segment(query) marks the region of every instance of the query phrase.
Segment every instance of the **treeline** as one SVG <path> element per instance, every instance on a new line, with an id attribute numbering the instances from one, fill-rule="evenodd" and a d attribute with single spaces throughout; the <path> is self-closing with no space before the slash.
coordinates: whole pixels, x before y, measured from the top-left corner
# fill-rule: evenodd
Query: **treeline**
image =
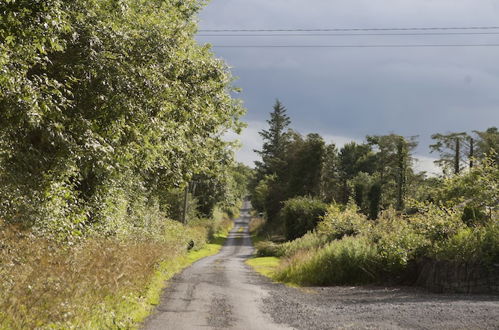
<path id="1" fill-rule="evenodd" d="M 372 219 L 377 219 L 381 210 L 393 208 L 401 212 L 411 212 L 410 207 L 406 204 L 408 200 L 426 201 L 438 198 L 431 194 L 432 189 L 442 184 L 443 178 L 428 177 L 425 173 L 418 173 L 414 168 L 415 161 L 413 152 L 417 144 L 415 136 L 408 138 L 394 134 L 379 136 L 367 136 L 364 143 L 349 142 L 340 149 L 333 143 L 327 144 L 319 134 L 309 134 L 305 137 L 289 128 L 291 121 L 286 112 L 285 107 L 277 100 L 268 122 L 269 128 L 260 133 L 264 141 L 262 150 L 258 151 L 262 160 L 256 163 L 256 174 L 252 184 L 252 205 L 259 211 L 265 213 L 269 222 L 277 226 L 284 225 L 285 218 L 279 213 L 289 199 L 299 196 L 311 197 L 323 203 L 337 203 L 345 205 L 349 202 L 354 202 L 362 213 Z M 494 126 L 485 131 L 475 131 L 471 136 L 465 133 L 437 134 L 431 136 L 435 141 L 430 150 L 438 153 L 440 158 L 436 162 L 444 171 L 445 176 L 456 173 L 480 163 L 489 155 L 497 162 L 497 151 L 499 147 L 499 131 Z M 306 226 L 298 232 L 288 232 L 288 238 L 300 236 L 314 227 Z"/>
<path id="2" fill-rule="evenodd" d="M 499 262 L 499 162 L 497 157 L 499 149 L 499 131 L 494 127 L 468 135 L 464 133 L 436 134 L 431 148 L 441 156 L 436 162 L 445 170 L 442 177 L 429 177 L 414 170 L 413 152 L 417 140 L 393 134 L 382 136 L 367 136 L 364 143 L 349 143 L 338 150 L 334 144 L 327 145 L 318 134 L 310 134 L 305 137 L 289 129 L 290 121 L 282 104 L 277 101 L 268 123 L 270 128 L 261 132 L 264 142 L 251 187 L 251 198 L 256 209 L 264 214 L 266 223 L 260 219 L 253 226 L 262 240 L 257 244 L 258 255 L 279 257 L 279 263 L 272 276 L 277 280 L 308 285 L 326 285 L 376 283 L 398 283 L 423 285 L 440 292 L 447 290 L 465 292 L 490 292 L 498 289 L 491 285 L 497 277 L 495 265 Z M 441 274 L 454 274 L 446 277 Z"/>
<path id="3" fill-rule="evenodd" d="M 216 203 L 232 206 L 244 193 L 245 185 L 233 178 L 242 171 L 234 162 L 231 144 L 221 138 L 229 130 L 239 131 L 242 125 L 238 118 L 244 113 L 241 104 L 230 96 L 232 78 L 224 63 L 214 58 L 210 48 L 196 44 L 193 36 L 196 31 L 196 14 L 201 8 L 201 1 L 146 0 L 70 0 L 26 1 L 2 1 L 0 10 L 0 219 L 43 230 L 46 235 L 65 237 L 80 236 L 91 231 L 108 235 L 124 234 L 134 228 L 154 228 L 152 215 L 177 217 L 185 188 L 190 182 L 190 190 L 198 199 L 198 210 L 202 216 L 210 216 Z"/>

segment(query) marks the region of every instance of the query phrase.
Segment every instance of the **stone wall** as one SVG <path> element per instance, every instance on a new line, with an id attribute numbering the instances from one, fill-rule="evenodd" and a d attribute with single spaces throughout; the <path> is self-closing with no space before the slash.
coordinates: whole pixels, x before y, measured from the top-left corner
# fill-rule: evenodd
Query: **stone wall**
<path id="1" fill-rule="evenodd" d="M 485 267 L 479 264 L 459 262 L 441 261 L 427 259 L 418 263 L 418 275 L 416 285 L 424 287 L 434 292 L 444 293 L 480 293 L 499 294 L 499 263 L 489 267 Z"/>

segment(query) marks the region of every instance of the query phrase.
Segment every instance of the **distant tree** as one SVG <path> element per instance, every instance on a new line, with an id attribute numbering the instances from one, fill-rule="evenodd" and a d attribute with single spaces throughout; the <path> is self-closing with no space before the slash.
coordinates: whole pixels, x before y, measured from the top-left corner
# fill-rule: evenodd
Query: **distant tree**
<path id="1" fill-rule="evenodd" d="M 262 150 L 255 150 L 255 152 L 261 156 L 262 160 L 261 162 L 256 162 L 257 167 L 257 171 L 264 175 L 280 174 L 282 168 L 285 164 L 284 157 L 285 159 L 286 149 L 290 141 L 290 137 L 289 126 L 291 122 L 290 118 L 286 113 L 286 109 L 280 101 L 276 100 L 273 110 L 270 114 L 270 118 L 267 122 L 269 126 L 268 130 L 263 130 L 259 133 L 263 140 Z"/>
<path id="2" fill-rule="evenodd" d="M 367 139 L 370 144 L 378 149 L 376 156 L 377 171 L 379 172 L 383 193 L 388 199 L 387 203 L 395 205 L 398 210 L 404 209 L 404 202 L 407 190 L 407 178 L 412 169 L 412 162 L 411 151 L 418 145 L 414 138 L 407 139 L 399 135 L 393 134 L 381 136 L 368 136 Z"/>
<path id="3" fill-rule="evenodd" d="M 322 137 L 318 134 L 308 134 L 304 140 L 300 137 L 296 138 L 290 146 L 289 156 L 291 156 L 288 160 L 289 168 L 288 173 L 290 174 L 289 181 L 289 193 L 290 197 L 299 196 L 319 196 L 320 192 L 322 168 L 325 151 L 325 143 Z"/>
<path id="4" fill-rule="evenodd" d="M 492 158 L 496 164 L 499 164 L 499 131 L 497 127 L 491 127 L 484 131 L 473 131 L 478 135 L 477 144 L 477 150 L 475 153 L 476 157 L 482 159 L 488 156 Z"/>
<path id="5" fill-rule="evenodd" d="M 432 135 L 431 138 L 436 141 L 434 144 L 430 145 L 431 152 L 438 152 L 441 158 L 434 162 L 442 168 L 445 174 L 452 170 L 454 174 L 458 174 L 464 166 L 463 164 L 470 155 L 465 153 L 465 149 L 470 146 L 469 142 L 472 141 L 470 137 L 466 132 L 459 132 L 457 133 L 442 134 L 438 133 Z M 473 142 L 470 144 L 473 145 Z"/>
<path id="6" fill-rule="evenodd" d="M 351 193 L 348 185 L 348 181 L 354 178 L 358 173 L 363 172 L 371 175 L 376 170 L 375 163 L 375 156 L 370 145 L 366 144 L 359 144 L 352 142 L 347 144 L 340 150 L 339 154 L 338 165 L 339 177 L 341 188 L 341 202 L 345 204 L 348 202 Z"/>
<path id="7" fill-rule="evenodd" d="M 267 177 L 272 177 L 272 180 L 268 180 L 265 190 L 267 195 L 264 205 L 265 211 L 270 222 L 275 221 L 282 206 L 282 202 L 286 199 L 288 194 L 286 181 L 287 171 L 287 155 L 288 147 L 291 141 L 292 132 L 289 129 L 290 119 L 286 113 L 286 109 L 279 100 L 276 100 L 273 110 L 270 114 L 270 118 L 267 122 L 269 126 L 268 130 L 263 130 L 259 133 L 263 139 L 262 150 L 254 150 L 261 156 L 261 161 L 255 162 L 256 168 L 256 175 L 255 182 L 252 187 L 257 187 L 260 181 Z"/>
<path id="8" fill-rule="evenodd" d="M 321 193 L 320 191 L 321 198 L 327 202 L 331 202 L 335 201 L 339 203 L 341 194 L 340 188 L 339 167 L 339 161 L 338 150 L 334 144 L 330 144 L 325 147 L 324 153 L 321 176 Z"/>
<path id="9" fill-rule="evenodd" d="M 377 219 L 380 211 L 381 197 L 382 190 L 380 182 L 377 182 L 372 185 L 371 186 L 368 192 L 368 196 L 367 196 L 369 203 L 369 208 L 368 215 L 370 219 Z"/>

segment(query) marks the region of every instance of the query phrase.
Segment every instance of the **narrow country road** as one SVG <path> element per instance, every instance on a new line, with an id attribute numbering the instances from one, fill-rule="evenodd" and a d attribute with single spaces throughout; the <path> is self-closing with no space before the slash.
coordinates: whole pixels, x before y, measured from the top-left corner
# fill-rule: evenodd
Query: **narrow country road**
<path id="1" fill-rule="evenodd" d="M 274 324 L 270 316 L 262 312 L 261 308 L 262 300 L 268 296 L 268 291 L 258 283 L 263 280 L 243 262 L 253 254 L 253 248 L 248 229 L 249 215 L 249 203 L 245 202 L 245 206 L 242 210 L 240 218 L 235 221 L 235 225 L 220 253 L 214 256 L 208 257 L 197 262 L 174 278 L 164 294 L 160 305 L 145 325 L 145 329 L 173 329 L 177 330 L 206 329 L 218 329 L 223 328 L 247 330 L 252 329 L 290 329 L 285 326 Z"/>
<path id="2" fill-rule="evenodd" d="M 162 300 L 156 311 L 145 323 L 144 329 L 243 329 L 247 330 L 300 329 L 478 329 L 499 329 L 499 295 L 483 295 L 433 294 L 417 288 L 407 287 L 377 287 L 373 286 L 353 287 L 318 287 L 297 289 L 274 283 L 252 271 L 244 261 L 254 253 L 248 231 L 249 213 L 246 204 L 225 245 L 219 254 L 200 260 L 173 278 L 163 295 Z"/>

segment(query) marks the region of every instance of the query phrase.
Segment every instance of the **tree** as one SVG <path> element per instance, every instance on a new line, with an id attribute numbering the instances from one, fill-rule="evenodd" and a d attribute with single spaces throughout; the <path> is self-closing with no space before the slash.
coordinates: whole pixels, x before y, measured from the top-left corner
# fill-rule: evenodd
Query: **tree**
<path id="1" fill-rule="evenodd" d="M 256 166 L 256 181 L 258 182 L 267 176 L 273 177 L 273 180 L 268 181 L 267 192 L 267 198 L 265 202 L 265 208 L 269 221 L 275 221 L 282 206 L 282 202 L 286 199 L 287 195 L 285 179 L 287 162 L 286 161 L 286 156 L 291 137 L 291 133 L 288 127 L 291 121 L 286 113 L 286 108 L 277 99 L 269 118 L 267 122 L 269 126 L 269 130 L 262 130 L 260 133 L 263 139 L 262 151 L 254 150 L 261 156 L 262 162 L 255 162 Z"/>
<path id="2" fill-rule="evenodd" d="M 480 159 L 484 159 L 488 156 L 495 156 L 494 160 L 496 164 L 499 164 L 499 130 L 495 127 L 491 127 L 484 131 L 474 131 L 478 136 L 476 157 Z"/>
<path id="3" fill-rule="evenodd" d="M 289 197 L 300 196 L 319 196 L 321 187 L 321 181 L 323 161 L 325 150 L 325 142 L 319 134 L 313 133 L 307 135 L 305 139 L 298 135 L 290 144 L 287 161 L 288 167 L 288 187 Z"/>
<path id="4" fill-rule="evenodd" d="M 285 165 L 284 157 L 285 159 L 286 149 L 289 144 L 290 140 L 289 124 L 291 123 L 290 119 L 286 113 L 286 109 L 280 101 L 276 100 L 273 110 L 270 114 L 270 118 L 267 122 L 269 126 L 269 130 L 263 130 L 259 133 L 263 140 L 262 150 L 255 150 L 255 152 L 261 156 L 262 161 L 256 163 L 258 171 L 265 175 L 280 175 L 282 167 Z"/>
<path id="5" fill-rule="evenodd" d="M 370 145 L 364 144 L 359 144 L 352 142 L 345 145 L 339 152 L 338 167 L 341 190 L 341 202 L 345 204 L 348 202 L 351 194 L 348 184 L 349 180 L 353 179 L 358 173 L 363 172 L 371 175 L 376 170 L 375 165 L 375 156 Z"/>
<path id="6" fill-rule="evenodd" d="M 335 144 L 333 143 L 326 146 L 324 152 L 322 168 L 321 179 L 321 198 L 327 202 L 339 202 L 341 198 L 340 182 L 339 173 L 339 160 L 338 151 Z"/>
<path id="7" fill-rule="evenodd" d="M 412 171 L 412 164 L 413 160 L 411 154 L 412 150 L 418 145 L 414 137 L 407 139 L 399 135 L 393 134 L 381 136 L 367 136 L 368 143 L 378 149 L 376 156 L 377 171 L 380 175 L 380 180 L 381 188 L 387 204 L 395 205 L 398 210 L 403 210 L 405 203 L 404 203 L 407 191 L 407 180 L 408 176 Z"/>
<path id="8" fill-rule="evenodd" d="M 437 142 L 431 145 L 430 146 L 431 152 L 438 152 L 440 155 L 440 159 L 434 162 L 443 169 L 445 175 L 447 173 L 452 169 L 454 174 L 458 174 L 464 166 L 464 162 L 470 156 L 465 153 L 466 148 L 474 143 L 468 144 L 472 140 L 468 134 L 464 132 L 457 132 L 459 133 L 439 134 L 441 133 L 434 134 L 430 137 Z"/>
<path id="9" fill-rule="evenodd" d="M 42 224 L 47 221 L 67 224 L 66 232 L 95 225 L 122 228 L 129 222 L 125 209 L 130 212 L 139 205 L 151 205 L 171 188 L 184 188 L 194 175 L 223 172 L 227 163 L 233 161 L 232 144 L 222 140 L 221 136 L 228 130 L 240 131 L 239 117 L 245 112 L 238 102 L 231 97 L 231 77 L 225 65 L 214 57 L 209 47 L 198 45 L 194 38 L 196 30 L 195 15 L 201 8 L 200 1 L 190 0 L 180 3 L 168 1 L 50 0 L 46 1 L 9 1 L 0 5 L 0 40 L 7 40 L 0 45 L 0 185 L 0 217 L 10 220 Z"/>

